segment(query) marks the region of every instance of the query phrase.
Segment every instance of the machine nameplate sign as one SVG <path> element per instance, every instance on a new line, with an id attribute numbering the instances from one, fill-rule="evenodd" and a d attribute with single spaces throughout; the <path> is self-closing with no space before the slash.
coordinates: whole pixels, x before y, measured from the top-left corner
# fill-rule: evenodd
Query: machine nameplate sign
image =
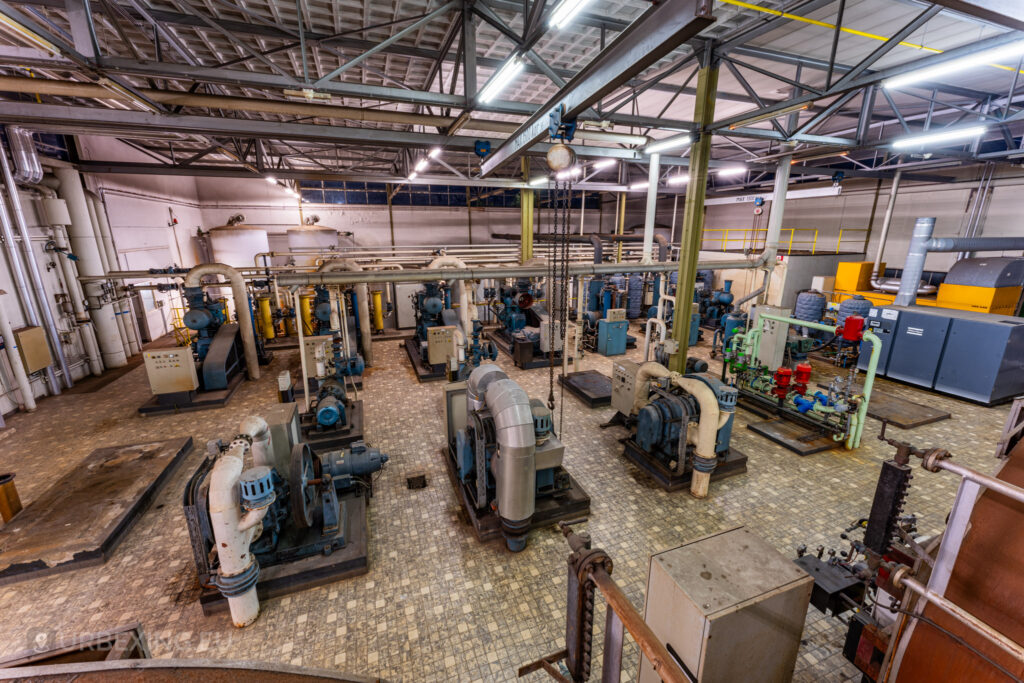
<path id="1" fill-rule="evenodd" d="M 898 316 L 898 311 L 889 309 L 882 309 L 881 314 L 883 319 L 896 320 Z M 877 309 L 872 309 L 870 313 L 871 316 L 874 316 Z"/>

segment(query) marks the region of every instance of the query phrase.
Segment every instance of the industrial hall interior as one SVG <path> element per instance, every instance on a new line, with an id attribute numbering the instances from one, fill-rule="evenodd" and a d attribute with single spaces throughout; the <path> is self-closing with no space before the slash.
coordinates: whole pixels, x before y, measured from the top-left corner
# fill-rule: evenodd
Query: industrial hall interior
<path id="1" fill-rule="evenodd" d="M 277 681 L 712 683 L 1024 683 L 1024 3 L 1019 0 L 0 0 L 0 682 Z"/>

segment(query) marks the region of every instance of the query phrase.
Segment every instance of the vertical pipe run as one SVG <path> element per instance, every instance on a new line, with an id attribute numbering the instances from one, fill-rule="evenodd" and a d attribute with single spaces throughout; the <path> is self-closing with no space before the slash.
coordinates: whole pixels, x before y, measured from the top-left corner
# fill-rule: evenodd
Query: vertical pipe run
<path id="1" fill-rule="evenodd" d="M 520 263 L 524 264 L 533 258 L 533 241 L 535 194 L 533 189 L 521 189 L 521 240 Z M 523 181 L 529 182 L 529 161 L 528 157 L 523 157 L 521 163 Z"/>
<path id="2" fill-rule="evenodd" d="M 617 201 L 616 234 L 620 236 L 624 234 L 624 230 L 626 206 L 626 197 L 625 193 L 621 192 L 617 196 Z M 622 259 L 623 241 L 618 241 L 616 249 L 616 263 L 621 263 Z"/>
<path id="3" fill-rule="evenodd" d="M 766 251 L 771 252 L 771 261 L 765 264 L 766 267 L 762 287 L 762 292 L 758 301 L 764 302 L 767 298 L 771 275 L 776 263 L 776 258 L 783 221 L 791 167 L 792 155 L 787 155 L 779 159 L 776 170 L 774 187 L 766 233 Z"/>
<path id="4" fill-rule="evenodd" d="M 913 231 L 905 264 L 902 273 L 899 289 L 894 299 L 894 305 L 905 306 L 913 305 L 916 300 L 917 290 L 920 284 L 928 251 L 927 244 L 932 235 L 936 221 L 935 217 L 919 217 L 916 221 Z"/>
<path id="5" fill-rule="evenodd" d="M 652 263 L 653 242 L 659 179 L 660 175 L 660 154 L 652 153 L 649 160 L 649 173 L 643 239 L 643 245 L 641 263 Z"/>
<path id="6" fill-rule="evenodd" d="M 880 276 L 880 267 L 889 229 L 891 224 L 898 191 L 902 174 L 902 169 L 897 169 L 896 173 L 893 179 L 888 202 L 882 225 L 871 277 L 874 280 Z"/>
<path id="7" fill-rule="evenodd" d="M 20 201 L 20 194 L 12 173 L 5 149 L 0 144 L 0 164 L 12 213 L 21 239 L 21 246 L 32 282 L 35 298 L 41 312 L 45 330 L 63 377 L 64 384 L 68 389 L 74 385 L 64 352 L 59 332 L 45 290 L 42 277 L 32 249 L 31 239 Z M 53 373 L 52 367 L 48 367 L 46 372 L 53 393 L 60 394 L 60 387 Z"/>

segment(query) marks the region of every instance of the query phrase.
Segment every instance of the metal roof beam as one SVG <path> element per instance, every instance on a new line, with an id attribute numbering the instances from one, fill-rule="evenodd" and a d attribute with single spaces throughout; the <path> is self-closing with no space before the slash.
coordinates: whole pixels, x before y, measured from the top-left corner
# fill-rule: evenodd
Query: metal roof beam
<path id="1" fill-rule="evenodd" d="M 1024 21 L 1019 0 L 931 0 L 933 3 L 977 19 L 1014 29 L 1024 31 Z"/>
<path id="2" fill-rule="evenodd" d="M 547 130 L 547 113 L 564 104 L 566 119 L 574 118 L 680 45 L 714 22 L 709 0 L 667 0 L 648 10 L 616 38 L 612 43 L 589 62 L 566 86 L 562 88 L 530 117 L 516 132 L 485 159 L 481 167 L 481 175 L 486 176 L 492 173 L 504 162 L 514 158 L 543 138 Z"/>

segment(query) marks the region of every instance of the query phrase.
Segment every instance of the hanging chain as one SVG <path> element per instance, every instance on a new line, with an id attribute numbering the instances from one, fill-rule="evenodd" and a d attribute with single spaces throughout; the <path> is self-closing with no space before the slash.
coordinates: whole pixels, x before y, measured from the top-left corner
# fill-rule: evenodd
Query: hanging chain
<path id="1" fill-rule="evenodd" d="M 561 252 L 559 260 L 560 270 L 559 305 L 558 309 L 560 345 L 564 359 L 568 350 L 565 343 L 568 320 L 569 248 L 569 239 L 571 204 L 571 176 L 565 180 L 561 189 L 562 209 L 560 224 L 561 231 L 559 248 Z M 559 408 L 559 434 L 564 423 L 564 405 L 565 377 L 560 387 Z"/>
<path id="2" fill-rule="evenodd" d="M 555 326 L 554 293 L 556 277 L 556 256 L 558 244 L 552 241 L 552 248 L 548 254 L 547 269 L 548 273 L 547 282 L 547 290 L 545 294 L 548 300 L 549 360 L 549 391 L 547 405 L 548 409 L 553 411 L 555 407 L 554 385 L 555 381 Z M 551 223 L 551 233 L 557 237 L 558 231 L 558 184 L 556 179 L 555 184 L 555 192 L 552 198 L 552 209 L 553 219 Z"/>

